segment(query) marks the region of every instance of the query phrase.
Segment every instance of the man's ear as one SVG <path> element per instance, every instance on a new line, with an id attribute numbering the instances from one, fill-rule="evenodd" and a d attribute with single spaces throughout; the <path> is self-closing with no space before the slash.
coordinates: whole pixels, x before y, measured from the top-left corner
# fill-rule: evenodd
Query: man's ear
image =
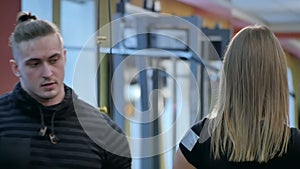
<path id="1" fill-rule="evenodd" d="M 15 60 L 14 59 L 10 59 L 9 61 L 11 68 L 11 69 L 15 76 L 19 78 L 21 76 L 19 70 L 18 66 Z"/>
<path id="2" fill-rule="evenodd" d="M 64 53 L 64 57 L 65 63 L 66 65 L 66 61 L 67 57 L 66 58 L 67 50 L 65 48 L 63 52 Z"/>

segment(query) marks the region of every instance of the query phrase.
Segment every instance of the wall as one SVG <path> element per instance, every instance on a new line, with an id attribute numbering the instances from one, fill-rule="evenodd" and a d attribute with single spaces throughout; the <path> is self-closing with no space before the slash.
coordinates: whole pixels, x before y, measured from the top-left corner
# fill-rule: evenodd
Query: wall
<path id="1" fill-rule="evenodd" d="M 0 24 L 1 22 L 0 31 L 0 48 L 1 46 L 0 53 L 0 94 L 2 94 L 13 89 L 14 85 L 18 80 L 13 74 L 9 66 L 9 61 L 12 57 L 11 49 L 10 48 L 8 44 L 8 40 L 10 35 L 14 28 L 17 13 L 20 11 L 21 7 L 21 1 L 19 0 L 13 0 L 11 1 L 1 1 L 0 4 Z"/>

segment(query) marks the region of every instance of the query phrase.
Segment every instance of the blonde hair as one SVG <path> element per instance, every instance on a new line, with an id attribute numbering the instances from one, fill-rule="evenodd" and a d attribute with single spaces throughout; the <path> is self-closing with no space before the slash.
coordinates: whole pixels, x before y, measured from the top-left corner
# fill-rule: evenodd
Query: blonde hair
<path id="1" fill-rule="evenodd" d="M 256 25 L 246 27 L 235 35 L 229 45 L 224 57 L 223 70 L 220 85 L 219 97 L 214 111 L 218 113 L 212 124 L 213 130 L 211 137 L 211 151 L 214 158 L 219 159 L 222 155 L 235 162 L 250 161 L 266 162 L 276 156 L 281 156 L 286 153 L 290 134 L 289 126 L 288 103 L 287 67 L 285 54 L 278 40 L 271 30 L 265 26 L 260 26 Z"/>

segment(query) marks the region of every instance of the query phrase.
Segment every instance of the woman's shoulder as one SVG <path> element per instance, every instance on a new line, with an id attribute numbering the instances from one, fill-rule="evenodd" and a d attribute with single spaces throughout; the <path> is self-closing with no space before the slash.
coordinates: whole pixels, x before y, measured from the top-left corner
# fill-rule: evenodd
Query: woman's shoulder
<path id="1" fill-rule="evenodd" d="M 207 118 L 204 118 L 194 124 L 186 133 L 184 137 L 182 138 L 181 143 L 184 147 L 190 151 L 194 148 L 196 144 L 199 144 L 199 140 L 201 135 L 202 130 L 208 120 Z"/>
<path id="2" fill-rule="evenodd" d="M 208 118 L 204 118 L 200 120 L 194 124 L 191 128 L 191 130 L 197 134 L 199 136 L 204 126 L 208 124 L 209 119 Z"/>
<path id="3" fill-rule="evenodd" d="M 293 154 L 297 155 L 297 157 L 299 152 L 300 154 L 300 130 L 297 128 L 291 128 L 291 134 L 288 151 Z"/>
<path id="4" fill-rule="evenodd" d="M 300 130 L 298 128 L 292 127 L 291 126 L 292 135 L 299 135 L 300 134 Z"/>
<path id="5" fill-rule="evenodd" d="M 294 142 L 298 143 L 300 146 L 300 130 L 297 128 L 291 128 L 291 137 L 293 141 Z"/>
<path id="6" fill-rule="evenodd" d="M 210 150 L 209 141 L 209 137 L 203 142 L 201 138 L 206 129 L 207 125 L 210 120 L 206 118 L 204 118 L 197 122 L 187 131 L 185 135 L 182 139 L 180 143 L 179 147 L 182 153 L 189 163 L 196 167 L 202 165 L 201 159 L 207 159 L 207 157 L 209 157 Z"/>

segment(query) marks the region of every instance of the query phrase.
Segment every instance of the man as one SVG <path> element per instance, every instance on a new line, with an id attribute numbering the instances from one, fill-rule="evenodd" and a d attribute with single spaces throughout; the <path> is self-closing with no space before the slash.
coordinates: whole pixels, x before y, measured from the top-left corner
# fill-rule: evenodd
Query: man
<path id="1" fill-rule="evenodd" d="M 0 164 L 1 168 L 82 168 L 96 168 L 100 169 L 105 168 L 114 169 L 131 168 L 131 162 L 129 146 L 126 137 L 117 125 L 107 116 L 85 102 L 79 99 L 71 88 L 67 86 L 63 83 L 66 60 L 66 51 L 63 47 L 63 41 L 60 33 L 58 29 L 54 24 L 44 20 L 38 20 L 35 16 L 28 13 L 20 13 L 17 18 L 17 24 L 14 31 L 11 36 L 10 41 L 14 59 L 10 63 L 13 73 L 20 79 L 12 92 L 6 94 L 0 97 Z"/>

